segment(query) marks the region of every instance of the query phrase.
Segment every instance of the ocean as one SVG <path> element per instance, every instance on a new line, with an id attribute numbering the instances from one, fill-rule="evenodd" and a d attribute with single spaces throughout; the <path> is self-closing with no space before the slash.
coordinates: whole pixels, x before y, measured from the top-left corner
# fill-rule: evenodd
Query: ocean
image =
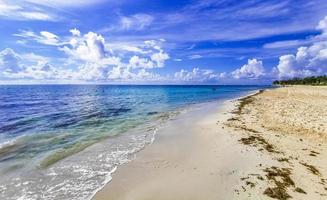
<path id="1" fill-rule="evenodd" d="M 156 132 L 169 120 L 173 119 L 183 112 L 188 112 L 195 104 L 210 102 L 220 102 L 227 99 L 236 98 L 255 90 L 270 87 L 268 86 L 159 86 L 117 85 L 3 85 L 0 88 L 0 199 L 70 199 L 90 199 L 94 194 L 98 190 L 111 180 L 111 174 L 120 165 L 129 161 L 134 154 L 153 142 Z"/>

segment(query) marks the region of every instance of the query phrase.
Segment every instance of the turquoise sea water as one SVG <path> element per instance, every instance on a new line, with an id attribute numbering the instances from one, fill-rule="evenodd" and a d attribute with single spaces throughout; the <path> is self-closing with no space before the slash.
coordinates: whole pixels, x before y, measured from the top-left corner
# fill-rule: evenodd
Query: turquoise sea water
<path id="1" fill-rule="evenodd" d="M 23 86 L 0 86 L 0 199 L 89 199 L 95 191 L 110 179 L 110 171 L 128 160 L 128 156 L 141 149 L 147 144 L 152 142 L 154 134 L 161 124 L 177 115 L 182 111 L 194 104 L 233 98 L 254 90 L 265 88 L 265 86 L 123 86 L 101 85 L 27 85 Z"/>

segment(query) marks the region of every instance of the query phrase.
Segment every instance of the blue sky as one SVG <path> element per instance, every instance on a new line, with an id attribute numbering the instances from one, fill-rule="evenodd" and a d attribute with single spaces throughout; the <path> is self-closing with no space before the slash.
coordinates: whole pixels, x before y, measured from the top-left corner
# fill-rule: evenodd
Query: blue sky
<path id="1" fill-rule="evenodd" d="M 246 1 L 230 0 L 182 0 L 178 1 L 166 0 L 151 1 L 143 0 L 128 1 L 100 0 L 0 0 L 0 83 L 128 83 L 171 84 L 267 84 L 276 79 L 327 74 L 327 2 L 322 0 L 250 0 Z"/>

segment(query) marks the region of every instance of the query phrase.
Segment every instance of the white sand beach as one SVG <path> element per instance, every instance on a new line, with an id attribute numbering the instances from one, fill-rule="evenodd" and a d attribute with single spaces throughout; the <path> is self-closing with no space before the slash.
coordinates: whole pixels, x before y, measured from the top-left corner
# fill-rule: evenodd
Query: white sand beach
<path id="1" fill-rule="evenodd" d="M 327 199 L 327 145 L 326 141 L 327 119 L 327 87 L 317 87 L 301 86 L 272 89 L 238 100 L 227 101 L 223 103 L 212 103 L 200 106 L 189 113 L 183 114 L 177 119 L 170 122 L 158 132 L 155 142 L 136 155 L 135 159 L 119 168 L 113 175 L 113 180 L 93 197 L 97 200 L 130 200 L 163 199 L 167 200 L 198 199 Z"/>

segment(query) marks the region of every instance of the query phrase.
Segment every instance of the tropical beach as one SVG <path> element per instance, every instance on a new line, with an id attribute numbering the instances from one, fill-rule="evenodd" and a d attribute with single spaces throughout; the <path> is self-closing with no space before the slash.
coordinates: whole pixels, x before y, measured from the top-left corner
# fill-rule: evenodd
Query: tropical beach
<path id="1" fill-rule="evenodd" d="M 130 162 L 122 166 L 114 173 L 112 181 L 95 195 L 94 199 L 217 199 L 318 199 L 325 199 L 327 194 L 326 178 L 327 168 L 326 120 L 327 86 L 290 86 L 273 89 L 266 89 L 237 100 L 230 100 L 219 103 L 207 105 L 192 113 L 193 117 L 183 116 L 178 121 L 170 122 L 169 126 L 158 132 L 157 139 L 153 144 L 140 153 Z"/>
<path id="2" fill-rule="evenodd" d="M 186 0 L 178 1 L 156 0 L 0 0 L 0 200 L 241 200 L 245 199 L 290 200 L 327 200 L 327 0 L 252 0 L 248 1 L 232 0 Z"/>

